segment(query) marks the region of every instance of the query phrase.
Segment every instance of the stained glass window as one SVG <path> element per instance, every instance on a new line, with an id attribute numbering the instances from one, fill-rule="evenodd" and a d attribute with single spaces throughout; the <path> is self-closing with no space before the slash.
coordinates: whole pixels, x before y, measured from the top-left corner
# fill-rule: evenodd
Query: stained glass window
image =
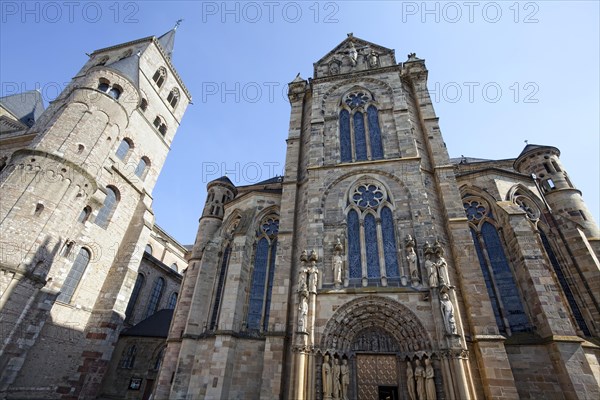
<path id="1" fill-rule="evenodd" d="M 493 225 L 486 221 L 481 228 L 481 232 L 488 254 L 494 276 L 496 286 L 502 300 L 511 331 L 516 332 L 521 332 L 529 330 L 529 324 L 527 316 L 524 310 L 514 278 L 509 266 L 497 231 Z"/>
<path id="2" fill-rule="evenodd" d="M 177 292 L 173 292 L 169 298 L 169 300 L 166 308 L 169 309 L 175 309 L 177 301 L 178 295 L 178 293 Z"/>
<path id="3" fill-rule="evenodd" d="M 399 272 L 397 256 L 397 249 L 394 229 L 393 216 L 391 211 L 388 207 L 384 207 L 381 212 L 381 225 L 383 238 L 384 254 L 386 270 L 386 276 L 389 278 L 395 278 L 399 277 Z"/>
<path id="4" fill-rule="evenodd" d="M 350 116 L 348 110 L 342 110 L 340 113 L 340 142 L 341 162 L 352 162 L 352 153 L 350 133 Z"/>
<path id="5" fill-rule="evenodd" d="M 367 273 L 367 278 L 376 278 L 380 276 L 379 256 L 377 238 L 377 230 L 375 217 L 370 213 L 365 216 L 364 222 L 366 249 Z"/>
<path id="6" fill-rule="evenodd" d="M 255 330 L 260 329 L 262 316 L 265 291 L 269 245 L 267 238 L 264 237 L 259 240 L 256 251 L 253 274 L 249 300 L 249 308 L 247 322 L 248 329 Z"/>
<path id="7" fill-rule="evenodd" d="M 90 259 L 90 253 L 86 248 L 81 248 L 61 288 L 61 292 L 57 298 L 57 300 L 65 303 L 69 303 L 82 277 Z"/>
<path id="8" fill-rule="evenodd" d="M 362 161 L 367 160 L 367 150 L 364 119 L 363 113 L 358 112 L 353 115 L 354 129 L 354 136 L 356 159 L 358 161 Z"/>
<path id="9" fill-rule="evenodd" d="M 360 251 L 360 230 L 358 214 L 355 210 L 350 210 L 347 217 L 348 243 L 349 279 L 362 278 L 361 252 Z"/>
<path id="10" fill-rule="evenodd" d="M 154 314 L 157 310 L 160 299 L 162 296 L 163 289 L 165 284 L 165 280 L 160 276 L 155 282 L 152 291 L 148 304 L 146 313 L 145 318 L 147 318 Z"/>
<path id="11" fill-rule="evenodd" d="M 540 235 L 544 248 L 556 274 L 559 282 L 567 300 L 568 304 L 570 307 L 576 322 L 582 332 L 587 336 L 591 336 L 589 329 L 578 306 L 574 296 L 570 288 L 566 278 L 563 272 L 560 264 L 546 236 L 543 231 L 540 231 Z"/>
<path id="12" fill-rule="evenodd" d="M 498 328 L 499 328 L 500 333 L 506 333 L 506 329 L 501 315 L 500 308 L 493 284 L 491 278 L 490 272 L 484 257 L 476 232 L 471 228 L 470 230 L 480 265 L 491 303 Z"/>
<path id="13" fill-rule="evenodd" d="M 226 277 L 226 272 L 228 267 L 229 257 L 232 248 L 228 245 L 225 250 L 223 254 L 219 274 L 212 313 L 210 325 L 211 330 L 216 328 L 217 321 L 225 283 Z"/>
<path id="14" fill-rule="evenodd" d="M 269 270 L 268 277 L 267 290 L 265 304 L 265 317 L 263 323 L 263 330 L 267 331 L 270 310 L 272 290 L 275 269 L 276 253 L 277 242 L 278 241 L 274 240 L 271 245 L 271 252 L 269 262 Z"/>
<path id="15" fill-rule="evenodd" d="M 137 350 L 135 345 L 131 345 L 123 355 L 120 364 L 120 368 L 131 369 L 134 367 L 135 359 Z"/>
<path id="16" fill-rule="evenodd" d="M 350 279 L 368 278 L 370 283 L 372 279 L 381 278 L 382 269 L 386 270 L 384 275 L 389 278 L 399 278 L 399 267 L 397 255 L 397 247 L 393 215 L 385 188 L 380 184 L 374 181 L 360 182 L 350 190 L 348 197 L 348 207 L 352 207 L 347 212 L 348 264 L 348 275 Z"/>
<path id="17" fill-rule="evenodd" d="M 383 158 L 383 150 L 380 130 L 378 116 L 378 112 L 375 106 L 369 106 L 367 111 L 368 123 L 371 151 L 371 158 L 374 160 Z"/>

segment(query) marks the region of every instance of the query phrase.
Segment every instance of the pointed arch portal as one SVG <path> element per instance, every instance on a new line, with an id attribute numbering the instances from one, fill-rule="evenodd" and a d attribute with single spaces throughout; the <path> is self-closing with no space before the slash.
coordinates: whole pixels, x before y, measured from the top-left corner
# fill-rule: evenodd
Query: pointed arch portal
<path id="1" fill-rule="evenodd" d="M 406 376 L 406 361 L 433 357 L 431 338 L 415 314 L 403 305 L 389 298 L 373 296 L 366 296 L 349 302 L 338 309 L 326 324 L 321 337 L 317 371 L 321 370 L 325 353 L 333 360 L 348 360 L 351 372 L 349 390 L 349 398 L 369 399 L 387 398 L 381 393 L 394 393 L 391 398 L 402 398 L 402 393 L 407 393 Z M 322 389 L 321 374 L 316 373 L 317 393 L 320 394 Z M 441 388 L 441 372 L 436 367 L 436 387 Z"/>

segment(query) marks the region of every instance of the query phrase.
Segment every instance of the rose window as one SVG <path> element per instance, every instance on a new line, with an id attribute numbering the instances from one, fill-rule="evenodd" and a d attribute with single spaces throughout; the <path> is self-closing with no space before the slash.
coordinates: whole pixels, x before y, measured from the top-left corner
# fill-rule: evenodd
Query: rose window
<path id="1" fill-rule="evenodd" d="M 358 206 L 362 208 L 376 208 L 381 203 L 384 198 L 384 193 L 378 186 L 371 184 L 365 184 L 357 187 L 355 191 L 352 195 L 352 201 Z"/>
<path id="2" fill-rule="evenodd" d="M 262 223 L 261 228 L 263 232 L 267 235 L 272 237 L 273 236 L 277 235 L 279 227 L 279 220 L 272 218 L 268 218 Z"/>
<path id="3" fill-rule="evenodd" d="M 526 212 L 526 214 L 527 218 L 531 220 L 535 220 L 539 219 L 539 212 L 537 208 L 538 207 L 536 207 L 530 203 L 529 199 L 526 198 L 522 196 L 517 196 L 514 201 L 522 210 Z"/>
<path id="4" fill-rule="evenodd" d="M 345 103 L 351 108 L 353 109 L 357 107 L 362 106 L 367 103 L 370 99 L 369 95 L 363 92 L 355 92 L 348 94 L 345 99 Z"/>
<path id="5" fill-rule="evenodd" d="M 473 222 L 481 220 L 487 212 L 486 207 L 476 200 L 472 200 L 464 203 L 464 207 L 468 220 Z"/>

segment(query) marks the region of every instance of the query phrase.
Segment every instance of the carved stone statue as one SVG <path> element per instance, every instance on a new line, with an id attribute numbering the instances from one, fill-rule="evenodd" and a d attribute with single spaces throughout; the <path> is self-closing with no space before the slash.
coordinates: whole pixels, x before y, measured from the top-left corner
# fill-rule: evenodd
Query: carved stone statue
<path id="1" fill-rule="evenodd" d="M 441 286 L 450 286 L 447 263 L 444 257 L 444 249 L 437 240 L 434 245 L 434 249 L 436 257 L 436 264 L 438 272 L 439 284 Z"/>
<path id="2" fill-rule="evenodd" d="M 307 285 L 307 270 L 305 267 L 301 267 L 299 274 L 298 285 L 298 292 L 303 293 L 301 292 L 305 292 L 308 290 Z"/>
<path id="3" fill-rule="evenodd" d="M 335 75 L 339 74 L 340 70 L 339 66 L 337 62 L 334 61 L 329 64 L 329 72 L 331 75 Z"/>
<path id="4" fill-rule="evenodd" d="M 378 55 L 372 49 L 368 56 L 368 63 L 371 68 L 376 67 L 378 64 Z"/>
<path id="5" fill-rule="evenodd" d="M 427 400 L 426 394 L 425 383 L 425 371 L 420 362 L 421 361 L 417 359 L 415 362 L 416 366 L 414 372 L 416 383 L 416 387 L 418 396 L 418 400 Z"/>
<path id="6" fill-rule="evenodd" d="M 431 361 L 428 357 L 425 361 L 425 381 L 427 400 L 436 400 L 437 397 L 436 392 L 434 377 L 434 371 Z"/>
<path id="7" fill-rule="evenodd" d="M 298 309 L 298 332 L 306 333 L 307 325 L 308 305 L 307 298 L 304 296 L 300 296 L 300 301 Z"/>
<path id="8" fill-rule="evenodd" d="M 407 385 L 409 397 L 409 400 L 417 400 L 416 393 L 415 384 L 415 380 L 413 368 L 411 363 L 410 360 L 407 360 L 406 372 L 407 380 Z"/>
<path id="9" fill-rule="evenodd" d="M 414 249 L 415 243 L 411 235 L 407 235 L 405 240 L 406 244 L 405 246 L 407 255 L 406 258 L 408 263 L 411 282 L 414 284 L 418 284 L 420 281 L 418 272 L 417 261 L 417 257 L 416 253 Z"/>
<path id="10" fill-rule="evenodd" d="M 342 364 L 340 368 L 341 380 L 341 399 L 344 400 L 348 400 L 348 387 L 350 382 L 349 378 L 350 379 L 348 363 L 347 359 L 343 359 Z"/>
<path id="11" fill-rule="evenodd" d="M 343 260 L 341 255 L 343 248 L 339 238 L 338 238 L 336 244 L 334 248 L 334 254 L 332 262 L 333 275 L 334 279 L 334 284 L 338 285 L 342 285 L 343 273 Z"/>
<path id="12" fill-rule="evenodd" d="M 353 67 L 357 65 L 358 56 L 358 52 L 355 47 L 354 45 L 355 44 L 351 42 L 350 44 L 348 53 L 351 60 L 351 63 Z"/>
<path id="13" fill-rule="evenodd" d="M 437 265 L 435 263 L 432 259 L 434 254 L 433 250 L 429 244 L 430 243 L 425 243 L 423 250 L 425 258 L 425 268 L 428 273 L 429 283 L 429 287 L 438 287 L 439 285 Z"/>
<path id="14" fill-rule="evenodd" d="M 457 334 L 457 330 L 456 325 L 454 314 L 454 308 L 452 303 L 447 293 L 443 293 L 440 298 L 440 302 L 442 314 L 444 321 L 445 328 L 447 333 L 453 335 Z"/>
<path id="15" fill-rule="evenodd" d="M 308 270 L 308 286 L 309 292 L 313 293 L 317 293 L 318 281 L 318 276 L 319 272 L 316 266 L 316 261 L 317 263 L 318 257 L 316 251 L 312 249 L 309 259 L 312 265 Z"/>
<path id="16" fill-rule="evenodd" d="M 332 371 L 331 366 L 329 362 L 329 355 L 325 355 L 324 360 L 322 366 L 322 374 L 323 396 L 324 399 L 330 399 L 332 394 Z"/>
<path id="17" fill-rule="evenodd" d="M 332 375 L 333 387 L 333 391 L 332 398 L 337 400 L 340 399 L 341 385 L 341 368 L 339 364 L 339 360 L 336 358 L 333 359 Z"/>

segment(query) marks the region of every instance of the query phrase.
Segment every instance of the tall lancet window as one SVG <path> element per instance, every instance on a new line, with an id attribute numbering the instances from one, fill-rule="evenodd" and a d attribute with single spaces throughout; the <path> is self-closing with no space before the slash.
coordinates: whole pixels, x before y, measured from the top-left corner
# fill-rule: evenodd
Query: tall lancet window
<path id="1" fill-rule="evenodd" d="M 509 335 L 515 332 L 522 332 L 530 330 L 530 324 L 522 302 L 518 288 L 503 247 L 501 238 L 496 227 L 496 223 L 489 206 L 482 198 L 468 196 L 463 199 L 464 207 L 468 220 L 478 259 L 486 285 L 498 327 L 500 332 Z"/>
<path id="2" fill-rule="evenodd" d="M 358 161 L 375 160 L 384 158 L 383 146 L 379 121 L 379 112 L 370 93 L 366 91 L 353 91 L 345 96 L 342 102 L 342 108 L 339 115 L 340 139 L 340 152 L 341 162 L 349 162 Z"/>
<path id="3" fill-rule="evenodd" d="M 349 278 L 355 282 L 363 278 L 376 281 L 382 277 L 391 278 L 399 278 L 399 269 L 396 237 L 392 203 L 384 186 L 374 181 L 361 181 L 350 190 L 346 208 L 347 224 L 348 252 Z"/>
<path id="4" fill-rule="evenodd" d="M 274 274 L 277 242 L 277 237 L 279 226 L 279 221 L 277 216 L 270 216 L 263 219 L 257 233 L 257 242 L 254 261 L 248 306 L 247 321 L 247 329 L 257 331 L 266 331 L 268 326 L 269 313 Z"/>

